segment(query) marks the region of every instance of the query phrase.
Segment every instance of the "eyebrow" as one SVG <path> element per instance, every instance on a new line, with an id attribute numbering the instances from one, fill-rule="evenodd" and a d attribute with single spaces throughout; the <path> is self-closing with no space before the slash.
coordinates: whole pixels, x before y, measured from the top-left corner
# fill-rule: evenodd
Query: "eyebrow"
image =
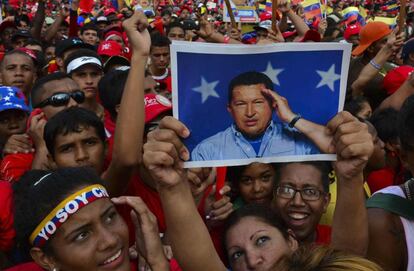
<path id="1" fill-rule="evenodd" d="M 250 240 L 254 240 L 252 239 L 259 233 L 267 231 L 265 230 L 259 230 L 257 231 L 253 234 L 250 236 Z"/>
<path id="2" fill-rule="evenodd" d="M 78 232 L 90 226 L 91 224 L 92 223 L 87 223 L 85 224 L 80 226 L 70 231 L 64 238 L 66 239 L 70 239 L 70 235 L 71 237 L 73 234 Z M 106 216 L 111 210 L 115 208 L 113 205 L 110 205 L 100 216 L 100 218 L 102 218 Z"/>

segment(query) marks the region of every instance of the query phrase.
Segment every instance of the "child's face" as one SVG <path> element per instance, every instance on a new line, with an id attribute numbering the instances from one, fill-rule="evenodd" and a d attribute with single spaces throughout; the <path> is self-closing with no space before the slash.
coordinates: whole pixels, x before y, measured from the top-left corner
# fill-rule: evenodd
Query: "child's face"
<path id="1" fill-rule="evenodd" d="M 105 146 L 104 144 L 98 135 L 94 127 L 79 127 L 78 132 L 70 132 L 64 135 L 64 134 L 57 135 L 55 139 L 54 152 L 54 161 L 59 168 L 64 167 L 78 167 L 87 166 L 95 169 L 98 174 L 102 174 L 103 170 L 105 154 Z"/>
<path id="2" fill-rule="evenodd" d="M 0 112 L 0 138 L 5 140 L 12 135 L 24 133 L 26 129 L 26 123 L 28 116 L 28 114 L 24 111 L 16 109 L 11 109 Z"/>

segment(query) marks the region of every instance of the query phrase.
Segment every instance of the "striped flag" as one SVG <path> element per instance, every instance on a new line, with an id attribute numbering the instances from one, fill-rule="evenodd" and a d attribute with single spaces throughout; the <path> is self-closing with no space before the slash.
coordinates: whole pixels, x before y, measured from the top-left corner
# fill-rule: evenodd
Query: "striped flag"
<path id="1" fill-rule="evenodd" d="M 304 11 L 305 19 L 308 21 L 313 20 L 316 16 L 316 18 L 320 18 L 322 17 L 321 8 L 321 4 L 319 0 L 304 0 L 302 3 L 302 4 Z"/>

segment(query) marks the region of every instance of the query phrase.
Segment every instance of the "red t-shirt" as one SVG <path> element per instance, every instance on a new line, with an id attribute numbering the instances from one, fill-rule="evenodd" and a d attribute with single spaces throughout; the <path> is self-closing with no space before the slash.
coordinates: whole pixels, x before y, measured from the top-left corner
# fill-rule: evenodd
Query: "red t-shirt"
<path id="1" fill-rule="evenodd" d="M 331 242 L 331 237 L 332 229 L 330 226 L 324 225 L 318 225 L 316 229 L 317 234 L 315 242 L 315 244 L 320 245 L 329 245 Z"/>
<path id="2" fill-rule="evenodd" d="M 24 154 L 26 153 L 18 153 L 16 154 L 10 154 L 5 156 L 0 165 L 0 179 L 5 180 L 11 182 L 18 181 L 23 174 L 27 171 L 31 169 L 32 163 L 34 159 L 34 154 L 32 153 Z"/>
<path id="3" fill-rule="evenodd" d="M 0 251 L 4 251 L 4 252 L 8 251 L 12 248 L 15 235 L 15 231 L 13 225 L 13 191 L 10 183 L 5 181 L 0 181 Z"/>

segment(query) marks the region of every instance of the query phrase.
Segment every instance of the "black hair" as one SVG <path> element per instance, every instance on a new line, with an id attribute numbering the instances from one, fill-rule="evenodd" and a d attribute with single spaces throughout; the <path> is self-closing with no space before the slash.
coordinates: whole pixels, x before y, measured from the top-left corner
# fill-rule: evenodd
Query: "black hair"
<path id="1" fill-rule="evenodd" d="M 226 220 L 224 224 L 223 239 L 223 246 L 227 253 L 227 240 L 226 236 L 228 232 L 231 228 L 237 224 L 244 218 L 249 217 L 253 217 L 262 222 L 274 227 L 279 230 L 283 237 L 287 240 L 291 236 L 288 231 L 288 228 L 284 221 L 280 218 L 278 214 L 272 210 L 268 206 L 257 204 L 247 204 L 234 211 L 230 215 Z M 230 255 L 227 255 L 229 261 Z"/>
<path id="2" fill-rule="evenodd" d="M 329 192 L 329 188 L 330 182 L 329 174 L 332 170 L 332 167 L 330 163 L 326 161 L 306 161 L 302 162 L 298 162 L 303 165 L 308 165 L 312 166 L 318 170 L 321 174 L 321 180 L 324 192 L 327 193 Z M 276 181 L 277 185 L 280 182 L 281 178 L 281 172 L 283 168 L 292 163 L 278 163 L 276 167 Z"/>
<path id="3" fill-rule="evenodd" d="M 237 166 L 228 167 L 227 170 L 226 178 L 228 181 L 231 187 L 231 195 L 232 200 L 234 200 L 239 196 L 238 191 L 239 193 L 239 189 L 238 189 L 241 178 L 244 172 L 251 164 L 247 165 Z M 276 165 L 274 162 L 273 164 L 269 164 L 275 171 L 276 173 Z M 274 178 L 274 184 L 276 180 Z"/>
<path id="4" fill-rule="evenodd" d="M 45 126 L 43 136 L 46 143 L 46 146 L 51 156 L 54 157 L 55 150 L 54 148 L 56 139 L 58 135 L 66 135 L 69 133 L 79 133 L 83 128 L 87 128 L 91 127 L 95 128 L 96 133 L 103 143 L 105 143 L 106 137 L 104 125 L 100 118 L 93 112 L 83 108 L 77 107 L 70 107 L 58 113 L 48 120 Z"/>
<path id="5" fill-rule="evenodd" d="M 40 78 L 36 80 L 33 86 L 31 91 L 31 95 L 32 103 L 33 107 L 36 107 L 41 101 L 39 100 L 40 96 L 40 95 L 44 90 L 43 88 L 45 84 L 50 82 L 52 81 L 56 81 L 65 79 L 70 78 L 68 75 L 62 72 L 55 72 L 57 73 L 52 73 Z"/>
<path id="6" fill-rule="evenodd" d="M 94 170 L 87 168 L 62 168 L 55 171 L 35 170 L 28 171 L 22 176 L 20 180 L 13 185 L 14 195 L 14 225 L 16 232 L 16 245 L 23 255 L 29 259 L 29 251 L 31 247 L 29 243 L 29 237 L 34 230 L 43 219 L 61 202 L 68 196 L 84 187 L 95 184 L 103 184 L 103 182 Z M 50 244 L 50 239 L 44 247 L 44 253 L 53 254 Z"/>
<path id="7" fill-rule="evenodd" d="M 161 33 L 155 32 L 152 34 L 151 35 L 151 48 L 154 47 L 170 47 L 168 46 L 172 43 L 171 42 L 166 36 L 159 34 Z"/>
<path id="8" fill-rule="evenodd" d="M 109 113 L 112 119 L 115 120 L 117 116 L 116 106 L 120 104 L 122 96 L 127 79 L 129 71 L 128 70 L 124 71 L 118 70 L 112 70 L 106 74 L 102 77 L 98 84 L 99 97 L 103 106 Z"/>
<path id="9" fill-rule="evenodd" d="M 102 66 L 102 60 L 100 56 L 94 51 L 89 49 L 77 49 L 77 50 L 73 52 L 65 59 L 64 64 L 65 69 L 67 69 L 67 67 L 72 60 L 83 57 L 93 57 L 98 59 Z"/>
<path id="10" fill-rule="evenodd" d="M 344 111 L 348 111 L 349 112 L 354 116 L 355 116 L 361 111 L 363 103 L 367 103 L 369 104 L 368 100 L 363 96 L 356 96 L 358 97 L 354 97 L 345 103 L 344 107 Z"/>
<path id="11" fill-rule="evenodd" d="M 172 12 L 168 9 L 164 9 L 161 13 L 161 17 L 162 17 L 166 15 L 172 16 L 170 15 L 172 15 Z"/>
<path id="12" fill-rule="evenodd" d="M 375 112 L 369 120 L 373 124 L 377 131 L 379 138 L 384 142 L 393 142 L 395 143 L 398 139 L 398 127 L 397 123 L 398 119 L 398 111 L 392 108 L 387 108 Z"/>
<path id="13" fill-rule="evenodd" d="M 80 29 L 80 34 L 82 35 L 85 31 L 89 30 L 93 30 L 97 32 L 98 35 L 99 31 L 99 30 L 97 26 L 93 23 L 86 23 L 88 24 L 84 24 Z"/>
<path id="14" fill-rule="evenodd" d="M 400 110 L 398 117 L 398 132 L 400 140 L 401 146 L 404 150 L 410 151 L 414 149 L 413 143 L 414 127 L 414 95 L 410 95 L 404 102 Z"/>
<path id="15" fill-rule="evenodd" d="M 185 30 L 183 24 L 179 22 L 171 22 L 168 26 L 166 30 L 166 33 L 167 37 L 172 28 L 178 28 L 182 29 L 185 34 Z"/>
<path id="16" fill-rule="evenodd" d="M 24 46 L 31 45 L 37 45 L 42 47 L 43 50 L 43 46 L 42 42 L 34 38 L 30 38 L 28 39 L 24 42 Z"/>
<path id="17" fill-rule="evenodd" d="M 233 95 L 233 89 L 238 86 L 246 86 L 260 84 L 264 84 L 267 89 L 273 90 L 273 83 L 271 79 L 266 75 L 262 73 L 254 71 L 250 71 L 238 75 L 231 80 L 228 89 L 228 102 L 230 105 Z"/>

